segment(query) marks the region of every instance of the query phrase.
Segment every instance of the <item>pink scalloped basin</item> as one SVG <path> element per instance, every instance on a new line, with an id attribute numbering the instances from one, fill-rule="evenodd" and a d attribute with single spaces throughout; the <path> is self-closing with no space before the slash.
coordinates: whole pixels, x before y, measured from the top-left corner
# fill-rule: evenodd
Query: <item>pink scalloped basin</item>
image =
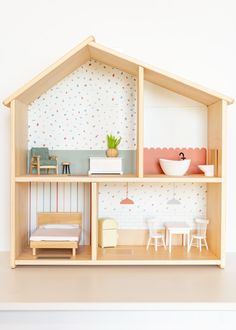
<path id="1" fill-rule="evenodd" d="M 144 174 L 147 175 L 163 174 L 162 170 L 159 163 L 159 159 L 161 158 L 173 160 L 180 160 L 179 153 L 182 151 L 187 159 L 191 159 L 191 163 L 188 171 L 186 174 L 190 175 L 191 174 L 203 174 L 198 167 L 198 165 L 206 165 L 206 160 L 207 152 L 206 148 L 144 148 Z"/>

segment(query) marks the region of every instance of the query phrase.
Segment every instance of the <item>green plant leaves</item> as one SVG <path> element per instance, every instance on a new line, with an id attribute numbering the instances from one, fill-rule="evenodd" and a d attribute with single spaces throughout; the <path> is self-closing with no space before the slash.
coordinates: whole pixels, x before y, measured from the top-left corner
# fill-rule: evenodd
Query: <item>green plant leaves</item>
<path id="1" fill-rule="evenodd" d="M 107 143 L 108 149 L 117 149 L 117 148 L 121 141 L 121 137 L 117 138 L 111 134 L 109 135 L 107 135 Z"/>

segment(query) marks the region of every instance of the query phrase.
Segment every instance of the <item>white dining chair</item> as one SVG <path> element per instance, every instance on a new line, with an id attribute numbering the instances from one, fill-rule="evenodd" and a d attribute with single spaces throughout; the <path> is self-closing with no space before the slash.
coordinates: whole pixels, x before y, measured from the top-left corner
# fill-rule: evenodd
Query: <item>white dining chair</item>
<path id="1" fill-rule="evenodd" d="M 153 220 L 147 220 L 147 224 L 149 232 L 149 235 L 147 243 L 146 250 L 148 250 L 153 239 L 154 243 L 154 247 L 156 252 L 158 247 L 159 246 L 164 246 L 165 250 L 166 249 L 165 240 L 164 241 L 165 235 L 161 231 L 160 224 L 159 227 L 157 221 Z"/>
<path id="2" fill-rule="evenodd" d="M 209 220 L 205 219 L 195 219 L 196 226 L 196 230 L 191 236 L 188 252 L 189 252 L 192 246 L 196 247 L 200 249 L 201 252 L 204 245 L 208 251 L 207 236 L 207 226 L 209 222 Z"/>

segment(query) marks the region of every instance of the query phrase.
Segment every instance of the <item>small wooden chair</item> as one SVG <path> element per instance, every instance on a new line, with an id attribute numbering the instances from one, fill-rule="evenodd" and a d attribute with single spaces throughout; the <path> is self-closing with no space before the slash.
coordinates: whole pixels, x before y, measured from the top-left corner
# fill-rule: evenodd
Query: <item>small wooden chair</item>
<path id="1" fill-rule="evenodd" d="M 40 170 L 46 170 L 48 174 L 50 169 L 56 170 L 55 171 L 57 175 L 58 173 L 58 167 L 57 156 L 52 155 L 51 157 L 49 154 L 49 149 L 47 148 L 32 148 L 31 151 L 30 171 L 30 174 L 33 174 L 33 170 L 34 168 L 37 170 L 37 174 L 40 175 Z"/>
<path id="2" fill-rule="evenodd" d="M 146 250 L 148 250 L 152 240 L 154 240 L 154 243 L 155 251 L 157 251 L 157 247 L 160 246 L 164 246 L 165 250 L 166 248 L 164 237 L 165 237 L 164 233 L 161 233 L 159 228 L 158 230 L 157 222 L 154 220 L 147 220 L 147 223 L 149 231 L 149 236 L 146 248 Z M 159 239 L 159 244 L 158 242 Z"/>
<path id="3" fill-rule="evenodd" d="M 191 238 L 188 251 L 189 252 L 192 246 L 196 247 L 200 249 L 201 252 L 204 245 L 208 251 L 208 246 L 206 238 L 207 228 L 207 226 L 209 222 L 209 220 L 203 219 L 195 219 L 196 225 L 196 232 L 191 235 Z"/>

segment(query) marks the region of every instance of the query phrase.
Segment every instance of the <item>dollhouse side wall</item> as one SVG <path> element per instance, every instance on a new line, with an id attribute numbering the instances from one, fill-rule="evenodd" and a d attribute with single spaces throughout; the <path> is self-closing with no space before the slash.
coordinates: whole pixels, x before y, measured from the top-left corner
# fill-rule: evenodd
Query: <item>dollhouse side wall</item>
<path id="1" fill-rule="evenodd" d="M 207 215 L 210 221 L 208 229 L 208 240 L 210 249 L 214 252 L 221 261 L 221 267 L 224 268 L 225 262 L 225 235 L 226 213 L 226 111 L 227 106 L 226 102 L 222 100 L 208 106 L 208 153 L 210 154 L 211 150 L 217 150 L 217 175 L 222 178 L 222 182 L 218 184 L 208 184 L 208 200 Z"/>
<path id="2" fill-rule="evenodd" d="M 13 100 L 11 103 L 11 267 L 15 267 L 15 260 L 22 251 L 23 247 L 27 244 L 28 236 L 28 195 L 29 191 L 28 189 L 29 185 L 27 183 L 23 184 L 16 184 L 15 179 L 16 176 L 24 174 L 27 168 L 27 136 L 28 132 L 27 127 L 27 105 L 18 100 Z"/>

